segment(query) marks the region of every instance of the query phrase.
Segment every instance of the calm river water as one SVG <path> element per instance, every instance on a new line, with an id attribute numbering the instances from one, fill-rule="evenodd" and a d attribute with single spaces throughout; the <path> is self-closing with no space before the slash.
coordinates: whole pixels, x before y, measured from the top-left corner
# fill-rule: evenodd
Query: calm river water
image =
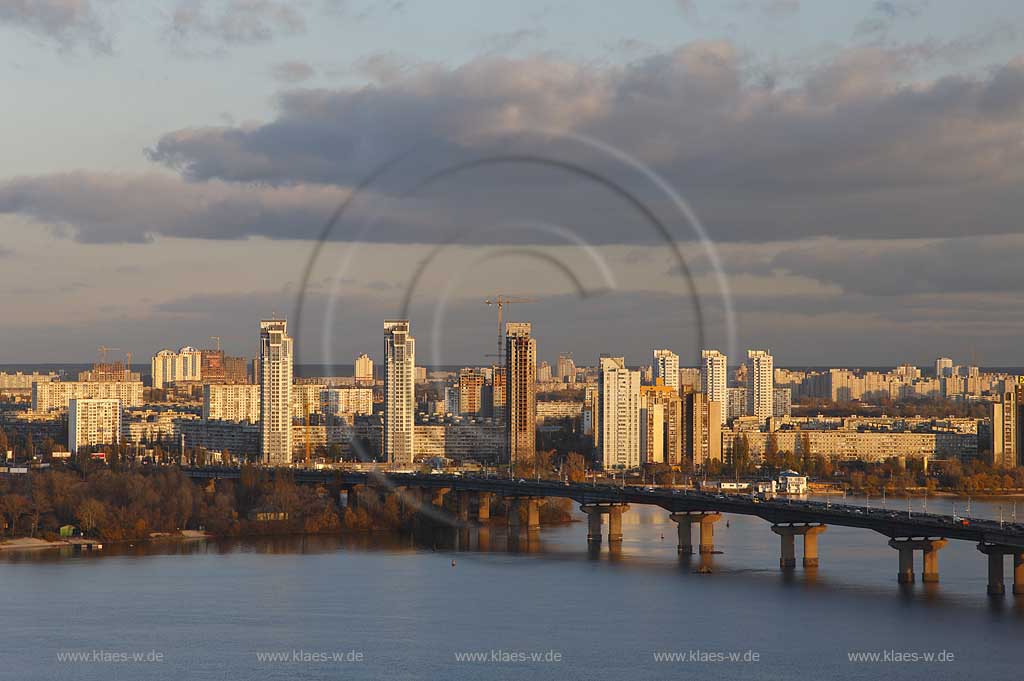
<path id="1" fill-rule="evenodd" d="M 940 554 L 941 584 L 900 589 L 896 583 L 897 557 L 883 536 L 868 531 L 832 527 L 820 538 L 821 566 L 816 572 L 778 570 L 779 539 L 758 519 L 728 515 L 716 528 L 712 574 L 696 574 L 697 558 L 680 562 L 675 549 L 675 525 L 658 509 L 633 508 L 624 517 L 625 542 L 618 556 L 587 554 L 585 522 L 543 529 L 537 539 L 509 553 L 503 529 L 494 526 L 483 540 L 475 532 L 461 539 L 470 549 L 452 549 L 450 534 L 424 544 L 394 537 L 265 539 L 249 541 L 173 543 L 110 548 L 94 555 L 61 555 L 55 551 L 9 554 L 0 559 L 3 625 L 0 631 L 0 678 L 13 680 L 204 679 L 228 680 L 269 679 L 707 679 L 1024 679 L 1024 598 L 989 599 L 985 594 L 986 562 L 972 543 L 952 541 Z M 998 505 L 974 501 L 971 514 L 999 518 Z M 929 511 L 949 510 L 951 502 L 931 499 Z M 853 662 L 850 655 L 879 655 L 879 662 Z M 889 500 L 890 506 L 906 509 L 906 501 Z"/>

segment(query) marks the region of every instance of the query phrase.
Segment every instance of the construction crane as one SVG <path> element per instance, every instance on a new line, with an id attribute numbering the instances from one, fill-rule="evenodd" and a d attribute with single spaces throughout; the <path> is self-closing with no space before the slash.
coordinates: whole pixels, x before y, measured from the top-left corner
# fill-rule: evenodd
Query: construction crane
<path id="1" fill-rule="evenodd" d="M 217 341 L 216 342 L 216 349 L 218 352 L 221 351 L 221 344 L 222 338 L 218 336 L 210 336 L 209 339 Z"/>
<path id="2" fill-rule="evenodd" d="M 497 356 L 499 366 L 504 366 L 504 345 L 502 335 L 503 311 L 505 306 L 512 304 L 519 304 L 539 302 L 537 298 L 509 296 L 499 294 L 492 299 L 488 299 L 483 302 L 489 306 L 497 306 Z"/>
<path id="3" fill-rule="evenodd" d="M 104 345 L 100 345 L 98 349 L 100 355 L 101 363 L 106 364 L 107 362 L 107 355 L 108 351 L 120 351 L 120 348 L 113 347 L 109 347 Z"/>

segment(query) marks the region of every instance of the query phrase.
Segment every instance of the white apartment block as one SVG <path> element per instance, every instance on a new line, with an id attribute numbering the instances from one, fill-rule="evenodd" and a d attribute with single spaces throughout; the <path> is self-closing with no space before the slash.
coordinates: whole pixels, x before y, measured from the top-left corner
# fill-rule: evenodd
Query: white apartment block
<path id="1" fill-rule="evenodd" d="M 43 374 L 38 372 L 26 373 L 19 372 L 13 373 L 0 372 L 0 392 L 4 393 L 11 392 L 30 393 L 33 383 L 39 382 L 40 383 L 49 382 L 58 380 L 58 374 L 52 372 Z"/>
<path id="2" fill-rule="evenodd" d="M 663 385 L 670 387 L 676 390 L 679 388 L 679 356 L 675 353 L 667 349 L 655 349 L 653 353 L 653 364 L 654 380 L 661 378 Z"/>
<path id="3" fill-rule="evenodd" d="M 640 372 L 627 369 L 623 357 L 612 357 L 602 356 L 600 360 L 599 387 L 599 417 L 601 461 L 604 469 L 632 469 L 640 467 Z"/>
<path id="4" fill-rule="evenodd" d="M 291 393 L 291 403 L 290 411 L 292 419 L 304 420 L 308 409 L 309 415 L 317 415 L 321 409 L 321 393 L 328 387 L 324 384 L 304 383 L 293 383 Z"/>
<path id="5" fill-rule="evenodd" d="M 205 384 L 204 389 L 202 415 L 203 420 L 244 421 L 251 423 L 260 423 L 260 396 L 261 386 L 253 384 Z"/>
<path id="6" fill-rule="evenodd" d="M 32 410 L 36 412 L 59 411 L 68 410 L 71 399 L 110 399 L 119 400 L 124 408 L 137 407 L 143 405 L 143 382 L 89 382 L 67 381 L 35 382 L 32 387 Z"/>
<path id="7" fill-rule="evenodd" d="M 326 388 L 320 391 L 320 409 L 323 414 L 334 416 L 340 416 L 344 414 L 371 415 L 373 410 L 373 390 L 369 388 Z"/>
<path id="8" fill-rule="evenodd" d="M 292 458 L 291 393 L 293 374 L 293 340 L 287 333 L 287 321 L 273 319 L 260 321 L 260 450 L 263 463 L 280 466 L 290 464 Z"/>
<path id="9" fill-rule="evenodd" d="M 723 406 L 728 404 L 728 395 L 727 391 L 728 377 L 727 356 L 716 350 L 702 350 L 702 374 L 703 392 L 708 396 L 708 400 L 716 402 Z M 721 425 L 725 424 L 727 417 L 727 409 L 720 409 Z"/>
<path id="10" fill-rule="evenodd" d="M 77 453 L 80 447 L 99 445 L 109 445 L 121 442 L 121 402 L 116 399 L 73 398 L 69 404 L 68 437 L 68 447 L 70 452 Z"/>
<path id="11" fill-rule="evenodd" d="M 951 358 L 944 357 L 936 358 L 935 365 L 935 374 L 936 378 L 945 378 L 954 375 L 954 364 Z"/>
<path id="12" fill-rule="evenodd" d="M 748 376 L 748 414 L 754 416 L 762 423 L 773 415 L 774 397 L 774 373 L 773 358 L 769 350 L 748 350 L 748 358 L 750 362 L 750 370 Z"/>
<path id="13" fill-rule="evenodd" d="M 363 353 L 356 358 L 354 365 L 354 378 L 357 383 L 372 383 L 374 379 L 374 365 L 373 361 L 367 354 Z"/>
<path id="14" fill-rule="evenodd" d="M 200 381 L 202 360 L 201 351 L 188 345 L 181 348 L 178 352 L 168 349 L 161 350 L 153 356 L 151 363 L 152 379 L 154 388 L 162 389 L 171 384 L 187 381 Z"/>
<path id="15" fill-rule="evenodd" d="M 405 465 L 413 463 L 415 454 L 415 382 L 416 378 L 415 355 L 415 340 L 410 334 L 409 320 L 386 320 L 384 324 L 385 336 L 384 434 L 384 450 L 389 464 Z"/>

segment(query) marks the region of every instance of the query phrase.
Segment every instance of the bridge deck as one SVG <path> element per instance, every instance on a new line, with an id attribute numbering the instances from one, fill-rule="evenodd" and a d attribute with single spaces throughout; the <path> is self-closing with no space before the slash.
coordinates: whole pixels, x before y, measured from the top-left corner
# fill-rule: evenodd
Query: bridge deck
<path id="1" fill-rule="evenodd" d="M 546 497 L 569 498 L 581 504 L 642 504 L 659 506 L 671 512 L 715 512 L 756 516 L 773 523 L 804 523 L 854 527 L 873 530 L 889 537 L 925 537 L 957 539 L 1024 549 L 1024 525 L 972 518 L 964 526 L 963 521 L 947 515 L 916 513 L 795 499 L 758 500 L 749 496 L 717 494 L 652 487 L 620 486 L 484 477 L 419 474 L 292 470 L 297 483 L 333 483 L 345 486 L 362 485 L 432 488 L 447 488 L 453 491 L 488 492 L 510 497 Z M 231 479 L 240 477 L 239 468 L 187 468 L 185 474 L 195 479 Z"/>

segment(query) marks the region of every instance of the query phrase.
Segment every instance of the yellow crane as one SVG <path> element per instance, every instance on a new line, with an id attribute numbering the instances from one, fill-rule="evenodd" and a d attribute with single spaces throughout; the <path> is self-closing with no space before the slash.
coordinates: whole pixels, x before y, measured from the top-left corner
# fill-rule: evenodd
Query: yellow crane
<path id="1" fill-rule="evenodd" d="M 489 306 L 497 306 L 497 356 L 499 366 L 504 365 L 504 348 L 502 328 L 503 318 L 503 313 L 505 306 L 512 304 L 519 304 L 539 302 L 539 299 L 527 297 L 515 296 L 510 296 L 502 294 L 498 294 L 492 299 L 488 299 L 483 302 Z"/>
<path id="2" fill-rule="evenodd" d="M 218 336 L 210 336 L 209 339 L 217 341 L 216 342 L 216 349 L 218 352 L 221 351 L 221 344 L 222 338 Z"/>

